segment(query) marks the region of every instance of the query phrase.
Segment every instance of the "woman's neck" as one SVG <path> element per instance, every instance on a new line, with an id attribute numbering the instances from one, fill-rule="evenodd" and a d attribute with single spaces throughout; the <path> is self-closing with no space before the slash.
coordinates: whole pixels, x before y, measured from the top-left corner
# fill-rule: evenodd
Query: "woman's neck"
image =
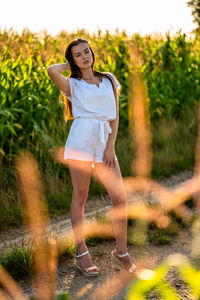
<path id="1" fill-rule="evenodd" d="M 81 70 L 82 76 L 82 78 L 88 80 L 92 80 L 94 78 L 94 74 L 92 69 L 90 68 L 91 69 L 87 69 Z"/>

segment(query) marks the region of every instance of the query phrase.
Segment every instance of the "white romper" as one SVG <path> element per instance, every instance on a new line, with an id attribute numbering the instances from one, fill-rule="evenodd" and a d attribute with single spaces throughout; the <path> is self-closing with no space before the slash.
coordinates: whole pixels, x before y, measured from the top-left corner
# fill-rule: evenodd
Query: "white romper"
<path id="1" fill-rule="evenodd" d="M 88 84 L 84 79 L 68 78 L 68 80 L 70 85 L 71 97 L 67 96 L 61 89 L 62 94 L 67 97 L 72 104 L 72 113 L 74 117 L 65 146 L 64 159 L 74 159 L 95 162 L 103 162 L 103 155 L 105 150 L 109 135 L 112 131 L 109 121 L 116 119 L 116 103 L 112 85 L 109 79 L 102 75 L 102 83 L 101 81 L 98 88 L 96 84 Z M 116 88 L 119 89 L 120 85 L 113 74 L 107 71 L 107 74 L 114 79 L 113 81 Z M 115 158 L 117 161 L 117 157 L 115 154 Z"/>

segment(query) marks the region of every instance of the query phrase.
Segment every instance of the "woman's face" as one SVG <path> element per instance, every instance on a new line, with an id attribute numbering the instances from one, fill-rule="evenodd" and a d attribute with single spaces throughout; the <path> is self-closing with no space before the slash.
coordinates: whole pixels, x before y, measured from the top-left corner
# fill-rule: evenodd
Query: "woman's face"
<path id="1" fill-rule="evenodd" d="M 77 45 L 76 45 L 71 48 L 71 52 L 74 60 L 74 62 L 80 69 L 84 69 L 89 68 L 92 66 L 93 60 L 92 52 L 91 51 L 88 44 L 85 42 L 84 42 Z"/>

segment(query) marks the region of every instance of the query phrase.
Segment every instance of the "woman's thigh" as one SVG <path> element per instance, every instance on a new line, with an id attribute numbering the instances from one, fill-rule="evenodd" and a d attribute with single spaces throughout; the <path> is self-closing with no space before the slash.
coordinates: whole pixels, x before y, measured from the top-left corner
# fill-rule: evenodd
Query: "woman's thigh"
<path id="1" fill-rule="evenodd" d="M 107 191 L 110 197 L 112 202 L 114 201 L 114 203 L 118 202 L 122 202 L 126 201 L 126 194 L 124 186 L 120 168 L 118 161 L 116 160 L 115 168 L 114 166 L 111 170 L 111 168 L 106 166 L 104 162 L 98 163 L 94 163 L 95 168 L 94 172 L 94 176 L 103 184 Z"/>
<path id="2" fill-rule="evenodd" d="M 73 188 L 73 192 L 75 192 L 81 194 L 87 194 L 89 187 L 91 177 L 92 169 L 92 162 L 76 160 L 74 159 L 68 159 L 67 162 L 70 172 Z"/>

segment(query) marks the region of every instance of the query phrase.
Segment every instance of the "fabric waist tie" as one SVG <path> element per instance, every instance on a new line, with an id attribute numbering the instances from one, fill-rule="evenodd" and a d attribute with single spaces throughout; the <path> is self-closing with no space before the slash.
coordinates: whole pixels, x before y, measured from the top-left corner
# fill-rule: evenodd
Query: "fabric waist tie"
<path id="1" fill-rule="evenodd" d="M 98 135 L 102 144 L 103 143 L 105 142 L 105 135 L 106 133 L 110 134 L 112 131 L 112 129 L 109 122 L 108 121 L 104 119 L 100 119 L 92 117 L 77 117 L 74 119 L 81 118 L 92 119 L 96 121 L 96 123 L 99 123 L 99 130 Z"/>

